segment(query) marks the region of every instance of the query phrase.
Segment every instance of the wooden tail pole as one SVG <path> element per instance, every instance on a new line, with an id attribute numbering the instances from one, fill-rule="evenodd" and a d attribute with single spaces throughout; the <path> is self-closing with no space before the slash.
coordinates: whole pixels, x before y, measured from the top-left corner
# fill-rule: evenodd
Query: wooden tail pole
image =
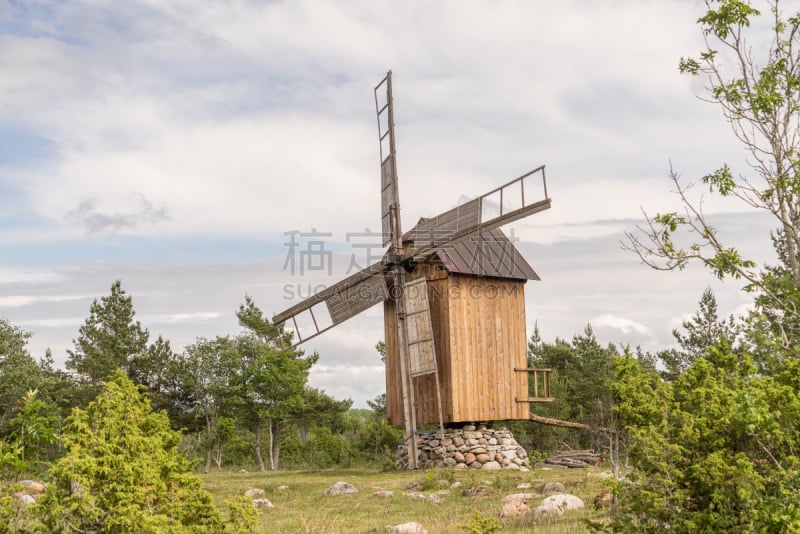
<path id="1" fill-rule="evenodd" d="M 533 413 L 530 413 L 530 420 L 537 423 L 550 425 L 569 428 L 581 429 L 615 433 L 615 431 L 604 427 L 595 427 L 585 424 L 543 417 Z"/>
<path id="2" fill-rule="evenodd" d="M 555 419 L 543 417 L 533 413 L 530 413 L 530 419 L 535 422 L 542 424 L 564 427 L 571 428 L 581 429 L 585 429 L 590 430 L 591 428 L 589 425 Z"/>

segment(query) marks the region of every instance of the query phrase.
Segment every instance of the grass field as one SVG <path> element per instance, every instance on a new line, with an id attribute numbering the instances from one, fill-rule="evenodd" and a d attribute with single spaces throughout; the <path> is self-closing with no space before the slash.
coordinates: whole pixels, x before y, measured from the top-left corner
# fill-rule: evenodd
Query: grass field
<path id="1" fill-rule="evenodd" d="M 543 482 L 562 482 L 567 492 L 582 498 L 587 506 L 585 510 L 567 512 L 563 518 L 544 525 L 525 524 L 520 519 L 500 519 L 503 532 L 581 533 L 588 531 L 583 519 L 601 520 L 604 512 L 596 512 L 592 504 L 594 496 L 607 488 L 606 480 L 598 476 L 600 469 L 534 469 L 527 473 L 509 471 L 439 470 L 404 472 L 378 472 L 364 469 L 309 472 L 285 471 L 261 473 L 219 472 L 202 475 L 203 484 L 214 496 L 221 509 L 227 511 L 224 501 L 242 496 L 248 488 L 262 489 L 275 508 L 262 511 L 259 516 L 258 532 L 279 533 L 353 533 L 388 532 L 387 526 L 413 521 L 420 523 L 431 533 L 469 532 L 466 528 L 477 509 L 484 517 L 499 518 L 502 498 L 511 493 L 536 492 Z M 427 488 L 440 479 L 459 481 L 462 486 L 442 496 L 443 502 L 438 504 L 410 498 L 404 488 L 411 482 L 427 483 Z M 348 482 L 360 490 L 354 495 L 325 496 L 324 491 L 338 481 Z M 488 493 L 481 497 L 467 497 L 462 494 L 464 488 L 476 485 L 487 485 Z M 389 498 L 369 497 L 378 490 L 390 490 L 395 493 Z M 533 483 L 532 489 L 517 489 L 517 484 Z M 529 502 L 531 509 L 540 503 L 539 498 Z M 432 488 L 423 490 L 426 495 L 437 491 Z"/>

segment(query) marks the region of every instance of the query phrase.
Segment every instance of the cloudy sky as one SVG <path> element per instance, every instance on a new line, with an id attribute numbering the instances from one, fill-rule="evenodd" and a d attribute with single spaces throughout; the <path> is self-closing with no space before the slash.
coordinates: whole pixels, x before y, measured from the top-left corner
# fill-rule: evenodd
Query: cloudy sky
<path id="1" fill-rule="evenodd" d="M 379 160 L 373 89 L 390 67 L 393 72 L 401 201 L 406 228 L 545 163 L 552 209 L 511 225 L 522 251 L 543 279 L 526 286 L 528 331 L 537 322 L 545 339 L 569 338 L 590 322 L 602 342 L 632 343 L 653 351 L 671 344 L 670 331 L 693 311 L 704 287 L 716 290 L 722 314 L 742 312 L 748 300 L 735 282 L 722 284 L 697 267 L 681 273 L 653 273 L 619 245 L 624 233 L 640 222 L 642 206 L 650 213 L 678 208 L 667 178 L 670 163 L 686 180 L 695 180 L 727 160 L 736 171 L 747 172 L 742 151 L 714 106 L 696 99 L 704 84 L 678 74 L 678 58 L 696 53 L 703 41 L 695 23 L 703 4 L 693 0 L 390 2 L 131 0 L 122 3 L 99 0 L 0 0 L 0 316 L 33 333 L 29 348 L 38 357 L 48 346 L 62 363 L 94 298 L 105 295 L 116 278 L 133 297 L 139 320 L 153 335 L 164 334 L 177 350 L 198 338 L 238 332 L 234 311 L 248 293 L 269 316 L 289 306 L 314 287 L 335 282 L 370 252 L 354 234 L 379 230 Z M 379 306 L 308 343 L 321 354 L 311 383 L 360 406 L 384 390 L 382 367 L 373 347 L 382 336 L 382 310 Z M 708 201 L 705 206 L 724 235 L 758 261 L 769 261 L 769 221 L 736 205 Z M 324 269 L 291 269 L 289 238 L 293 231 L 317 237 L 299 236 L 300 250 L 319 240 L 331 254 Z"/>

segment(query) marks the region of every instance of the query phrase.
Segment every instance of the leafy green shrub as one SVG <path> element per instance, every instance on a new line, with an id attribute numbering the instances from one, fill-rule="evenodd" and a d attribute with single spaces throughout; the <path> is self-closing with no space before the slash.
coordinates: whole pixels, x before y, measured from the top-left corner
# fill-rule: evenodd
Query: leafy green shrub
<path id="1" fill-rule="evenodd" d="M 455 481 L 455 472 L 451 469 L 427 469 L 425 479 L 422 483 L 422 490 L 427 491 L 442 489 L 447 487 Z M 447 484 L 441 484 L 442 480 Z"/>
<path id="2" fill-rule="evenodd" d="M 30 532 L 37 532 L 36 527 L 37 523 L 30 510 L 30 507 L 21 500 L 13 497 L 12 493 L 16 491 L 22 491 L 23 487 L 19 485 L 11 484 L 0 484 L 0 532 L 5 532 L 22 534 Z"/>
<path id="3" fill-rule="evenodd" d="M 468 524 L 460 526 L 463 530 L 472 534 L 492 534 L 503 529 L 497 518 L 489 517 L 484 517 L 479 510 L 475 510 Z"/>
<path id="4" fill-rule="evenodd" d="M 76 408 L 67 420 L 62 438 L 68 453 L 52 467 L 50 486 L 35 507 L 48 532 L 61 533 L 80 531 L 85 532 L 200 533 L 222 532 L 222 520 L 210 494 L 200 488 L 201 482 L 191 471 L 191 464 L 177 449 L 181 439 L 180 432 L 171 431 L 166 413 L 153 413 L 150 404 L 123 372 L 117 370 L 104 385 L 99 396 L 84 410 Z"/>
<path id="5" fill-rule="evenodd" d="M 612 529 L 625 532 L 660 532 L 667 528 L 673 532 L 735 532 L 748 531 L 781 532 L 800 524 L 800 507 L 794 497 L 800 490 L 800 462 L 794 453 L 800 446 L 800 392 L 800 362 L 788 362 L 786 372 L 774 377 L 761 376 L 749 356 L 732 354 L 726 343 L 722 342 L 695 361 L 664 395 L 651 395 L 649 401 L 629 402 L 641 388 L 619 388 L 627 392 L 618 406 L 632 412 L 625 415 L 631 434 L 630 458 L 634 468 L 629 481 L 619 483 L 615 490 L 620 500 L 613 513 Z"/>
<path id="6" fill-rule="evenodd" d="M 234 534 L 250 534 L 256 531 L 256 525 L 258 517 L 258 510 L 253 504 L 250 498 L 240 496 L 234 500 L 224 500 L 229 509 L 230 517 L 228 524 L 228 530 Z"/>

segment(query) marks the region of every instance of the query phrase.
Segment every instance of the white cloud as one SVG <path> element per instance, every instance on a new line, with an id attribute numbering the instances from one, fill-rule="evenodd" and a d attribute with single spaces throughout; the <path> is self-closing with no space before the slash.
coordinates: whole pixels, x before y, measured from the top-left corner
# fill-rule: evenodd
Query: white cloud
<path id="1" fill-rule="evenodd" d="M 605 314 L 593 318 L 589 321 L 592 325 L 602 327 L 610 327 L 621 331 L 626 334 L 632 332 L 644 334 L 648 334 L 648 328 L 635 320 L 610 314 Z"/>
<path id="2" fill-rule="evenodd" d="M 76 333 L 78 328 L 84 321 L 86 319 L 83 317 L 64 317 L 60 318 L 31 319 L 18 321 L 18 322 L 24 328 L 60 328 L 73 327 Z M 45 351 L 41 351 L 42 355 Z M 33 351 L 38 353 L 40 351 Z"/>
<path id="3" fill-rule="evenodd" d="M 87 299 L 88 297 L 81 295 L 46 295 L 42 296 L 26 295 L 16 295 L 14 296 L 10 296 L 0 297 L 0 308 L 12 308 L 28 306 L 38 303 L 53 303 L 64 302 Z"/>
<path id="4" fill-rule="evenodd" d="M 181 313 L 157 315 L 152 315 L 142 316 L 140 321 L 148 324 L 167 325 L 183 322 L 187 322 L 198 323 L 215 319 L 220 318 L 223 314 L 219 312 L 191 312 L 189 313 Z"/>
<path id="5" fill-rule="evenodd" d="M 0 285 L 4 284 L 21 283 L 29 283 L 33 284 L 38 283 L 55 282 L 64 278 L 61 275 L 49 270 L 12 267 L 7 267 L 0 265 Z"/>

